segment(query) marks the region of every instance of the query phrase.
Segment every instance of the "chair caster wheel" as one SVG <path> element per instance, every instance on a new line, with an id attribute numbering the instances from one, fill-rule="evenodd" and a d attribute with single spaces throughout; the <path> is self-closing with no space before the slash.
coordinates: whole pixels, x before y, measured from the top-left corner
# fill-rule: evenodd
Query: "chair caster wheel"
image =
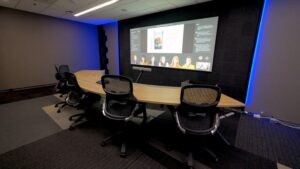
<path id="1" fill-rule="evenodd" d="M 215 158 L 213 159 L 215 163 L 219 162 L 219 159 L 217 158 Z"/>
<path id="2" fill-rule="evenodd" d="M 172 146 L 168 145 L 167 147 L 166 145 L 166 150 L 168 151 L 172 151 Z"/>
<path id="3" fill-rule="evenodd" d="M 57 105 L 53 106 L 56 108 L 59 106 Z"/>
<path id="4" fill-rule="evenodd" d="M 60 113 L 61 111 L 62 110 L 57 110 L 57 113 Z"/>
<path id="5" fill-rule="evenodd" d="M 102 147 L 106 146 L 106 144 L 107 143 L 103 142 L 100 144 Z"/>
<path id="6" fill-rule="evenodd" d="M 121 153 L 120 156 L 122 158 L 126 158 L 127 154 L 125 153 Z"/>

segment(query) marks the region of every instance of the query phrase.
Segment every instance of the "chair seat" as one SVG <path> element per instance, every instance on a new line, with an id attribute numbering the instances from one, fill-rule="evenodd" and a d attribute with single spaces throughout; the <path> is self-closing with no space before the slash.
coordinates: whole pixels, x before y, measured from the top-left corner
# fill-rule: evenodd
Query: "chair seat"
<path id="1" fill-rule="evenodd" d="M 70 91 L 66 99 L 66 103 L 71 106 L 73 107 L 77 107 L 79 104 L 80 106 L 80 104 L 84 98 L 85 96 L 86 98 L 85 94 L 84 94 L 80 92 L 75 91 L 71 91 L 71 93 Z"/>
<path id="2" fill-rule="evenodd" d="M 132 112 L 136 105 L 136 103 L 132 101 L 127 101 L 125 102 L 113 100 L 109 100 L 111 101 L 106 102 L 106 110 L 105 112 L 107 116 L 116 120 L 124 120 L 132 115 Z"/>
<path id="3" fill-rule="evenodd" d="M 178 121 L 181 127 L 191 134 L 201 135 L 205 135 L 210 133 L 214 127 L 216 121 L 217 115 L 211 116 L 212 115 L 206 116 L 208 115 L 203 113 L 186 112 L 182 112 L 178 111 L 177 113 L 178 117 Z"/>

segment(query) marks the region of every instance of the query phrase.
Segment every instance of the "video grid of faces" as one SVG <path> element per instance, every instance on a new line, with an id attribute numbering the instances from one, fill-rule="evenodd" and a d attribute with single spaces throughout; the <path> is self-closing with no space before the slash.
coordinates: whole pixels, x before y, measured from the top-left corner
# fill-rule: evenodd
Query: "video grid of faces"
<path id="1" fill-rule="evenodd" d="M 168 54 L 167 55 L 161 54 L 143 54 L 145 55 L 132 54 L 131 57 L 131 64 L 138 65 L 153 66 L 170 68 L 185 69 L 193 70 L 206 71 L 211 71 L 211 65 L 209 56 L 201 56 L 203 55 L 198 56 L 182 54 L 172 54 L 174 55 Z"/>

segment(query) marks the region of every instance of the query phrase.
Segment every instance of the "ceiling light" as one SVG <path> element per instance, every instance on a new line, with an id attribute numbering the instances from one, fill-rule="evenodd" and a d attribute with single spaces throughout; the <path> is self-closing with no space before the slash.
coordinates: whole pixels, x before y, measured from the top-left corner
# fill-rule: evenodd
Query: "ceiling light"
<path id="1" fill-rule="evenodd" d="M 74 16 L 77 17 L 93 11 L 104 7 L 115 3 L 119 1 L 120 0 L 110 0 L 110 1 L 103 3 L 88 9 L 81 12 L 75 14 Z"/>

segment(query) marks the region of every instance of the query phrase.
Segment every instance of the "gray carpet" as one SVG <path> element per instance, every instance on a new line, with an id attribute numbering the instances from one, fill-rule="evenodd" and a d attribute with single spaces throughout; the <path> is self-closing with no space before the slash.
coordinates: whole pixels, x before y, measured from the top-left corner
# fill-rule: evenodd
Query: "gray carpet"
<path id="1" fill-rule="evenodd" d="M 153 168 L 160 169 L 164 169 L 166 168 L 140 151 L 133 146 L 129 146 L 127 158 L 119 158 L 119 148 L 118 144 L 109 144 L 102 148 L 99 143 L 100 143 L 102 139 L 111 134 L 110 132 L 98 126 L 93 126 L 85 125 L 73 131 L 63 130 L 63 131 L 48 137 L 24 146 L 13 151 L 0 155 L 0 169 L 16 169 L 20 168 L 25 169 L 39 169 L 43 168 L 56 169 L 70 169 L 148 169 Z"/>
<path id="2" fill-rule="evenodd" d="M 159 163 L 148 156 L 144 154 L 143 154 L 127 169 L 166 169 L 163 165 L 159 164 Z"/>
<path id="3" fill-rule="evenodd" d="M 276 123 L 269 122 L 268 120 L 262 119 L 256 119 L 250 116 L 242 115 L 239 122 L 235 145 L 237 147 L 252 153 L 263 157 L 286 165 L 298 169 L 300 169 L 300 131 L 298 130 L 289 128 Z"/>
<path id="4" fill-rule="evenodd" d="M 165 168 L 168 160 L 158 157 L 151 152 L 133 148 L 130 152 L 130 156 L 126 159 L 119 158 L 119 147 L 115 145 L 109 145 L 104 148 L 99 146 L 100 140 L 110 134 L 104 127 L 94 126 L 84 127 L 74 131 L 62 131 L 58 125 L 42 110 L 42 107 L 54 104 L 60 100 L 53 96 L 44 97 L 0 105 L 0 155 L 0 168 L 33 168 L 103 168 L 112 169 L 117 168 L 140 169 L 156 168 L 161 169 Z M 276 124 L 271 123 L 265 120 L 260 120 L 244 115 L 230 117 L 221 124 L 220 130 L 236 148 L 233 148 L 219 152 L 223 161 L 218 164 L 213 164 L 207 163 L 207 165 L 213 168 L 238 168 L 241 166 L 257 166 L 253 168 L 272 168 L 277 161 L 293 168 L 300 168 L 300 131 L 292 129 Z M 164 134 L 159 138 L 164 138 L 171 133 L 174 123 L 171 118 L 163 118 L 157 122 L 160 123 L 150 127 L 152 131 L 161 133 L 165 129 L 168 134 Z M 174 168 L 169 161 L 168 168 Z M 201 161 L 205 163 L 210 160 Z"/>
<path id="5" fill-rule="evenodd" d="M 0 104 L 0 154 L 14 149 L 45 137 L 53 134 L 62 130 L 60 128 L 46 113 L 44 113 L 41 107 L 52 104 L 54 104 L 59 101 L 58 99 L 51 95 L 51 96 L 40 97 L 38 98 L 21 101 L 4 104 Z"/>

